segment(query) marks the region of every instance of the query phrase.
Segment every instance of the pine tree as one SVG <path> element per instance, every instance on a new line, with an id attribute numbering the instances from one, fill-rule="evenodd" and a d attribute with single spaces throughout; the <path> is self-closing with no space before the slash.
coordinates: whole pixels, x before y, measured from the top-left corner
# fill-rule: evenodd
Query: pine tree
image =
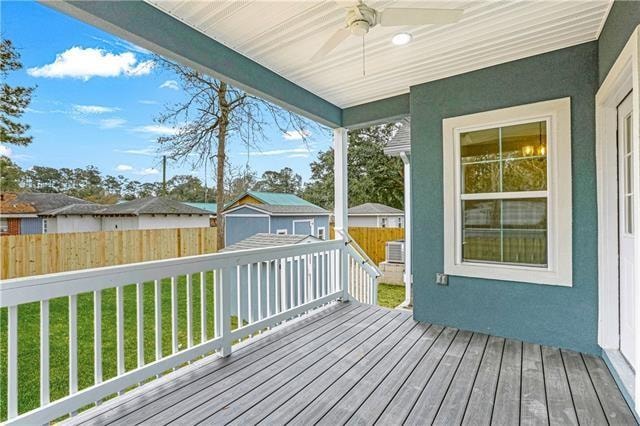
<path id="1" fill-rule="evenodd" d="M 18 121 L 23 115 L 31 100 L 32 94 L 34 87 L 12 86 L 6 83 L 9 72 L 21 69 L 20 54 L 18 53 L 10 40 L 4 39 L 0 41 L 0 73 L 3 81 L 0 90 L 0 142 L 5 143 L 19 145 L 29 145 L 32 141 L 32 136 L 26 135 L 30 127 L 29 125 Z"/>

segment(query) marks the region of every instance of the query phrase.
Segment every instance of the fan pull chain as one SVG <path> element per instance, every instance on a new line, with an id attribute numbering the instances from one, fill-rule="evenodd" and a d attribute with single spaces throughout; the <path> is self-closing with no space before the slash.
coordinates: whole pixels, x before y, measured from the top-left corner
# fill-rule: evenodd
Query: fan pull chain
<path id="1" fill-rule="evenodd" d="M 366 77 L 365 60 L 365 37 L 363 34 L 362 39 L 362 72 L 363 78 Z"/>

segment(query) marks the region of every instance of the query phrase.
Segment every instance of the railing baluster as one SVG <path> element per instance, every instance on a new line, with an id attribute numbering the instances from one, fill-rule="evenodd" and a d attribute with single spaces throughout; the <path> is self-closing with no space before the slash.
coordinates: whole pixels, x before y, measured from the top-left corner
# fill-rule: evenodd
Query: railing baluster
<path id="1" fill-rule="evenodd" d="M 314 298 L 318 298 L 320 295 L 320 279 L 319 262 L 319 258 L 318 253 L 313 253 L 314 261 L 315 282 L 314 289 Z"/>
<path id="2" fill-rule="evenodd" d="M 220 327 L 222 340 L 221 351 L 221 355 L 224 357 L 231 355 L 231 313 L 231 294 L 232 272 L 231 266 L 221 269 L 222 280 L 218 288 L 220 291 L 221 296 L 220 311 L 218 317 L 218 321 L 221 325 Z"/>
<path id="3" fill-rule="evenodd" d="M 71 295 L 69 298 L 69 394 L 75 394 L 78 390 L 78 369 L 77 324 L 77 295 Z"/>
<path id="4" fill-rule="evenodd" d="M 270 317 L 272 312 L 271 309 L 271 301 L 270 297 L 271 289 L 270 291 L 271 281 L 271 261 L 267 261 L 266 266 L 267 266 L 266 277 L 266 302 L 267 302 L 266 306 L 267 316 Z"/>
<path id="5" fill-rule="evenodd" d="M 101 321 L 102 317 L 102 312 L 101 308 L 102 300 L 102 290 L 97 290 L 93 292 L 94 334 L 94 383 L 97 384 L 102 382 L 102 325 Z"/>
<path id="6" fill-rule="evenodd" d="M 192 285 L 191 274 L 187 274 L 185 277 L 186 285 L 186 305 L 187 327 L 187 347 L 193 347 L 193 335 L 192 312 Z"/>
<path id="7" fill-rule="evenodd" d="M 8 353 L 7 377 L 8 383 L 7 399 L 8 418 L 10 419 L 17 416 L 18 412 L 18 407 L 17 403 L 18 399 L 18 387 L 17 383 L 18 373 L 18 365 L 17 361 L 18 351 L 18 306 L 8 306 L 8 345 L 7 349 Z"/>
<path id="8" fill-rule="evenodd" d="M 123 287 L 119 285 L 116 289 L 116 336 L 117 358 L 117 374 L 119 375 L 125 373 L 124 348 L 124 320 L 123 297 Z"/>
<path id="9" fill-rule="evenodd" d="M 262 304 L 263 306 L 262 299 L 262 261 L 257 263 L 257 292 L 258 304 L 257 309 L 258 321 L 263 319 L 262 311 L 263 313 Z"/>
<path id="10" fill-rule="evenodd" d="M 221 309 L 222 301 L 222 292 L 221 287 L 222 277 L 221 270 L 213 270 L 213 284 L 214 310 L 213 314 L 214 318 L 214 338 L 220 337 L 222 334 L 222 324 L 221 317 L 222 307 Z"/>
<path id="11" fill-rule="evenodd" d="M 322 296 L 326 295 L 327 294 L 326 281 L 326 270 L 325 272 L 326 265 L 326 261 L 325 254 L 324 250 L 321 254 L 322 264 L 321 274 L 322 292 Z"/>
<path id="12" fill-rule="evenodd" d="M 141 282 L 136 284 L 136 309 L 137 331 L 137 366 L 141 368 L 144 364 L 144 307 L 143 303 L 144 291 L 144 284 Z"/>
<path id="13" fill-rule="evenodd" d="M 154 282 L 154 295 L 155 335 L 155 356 L 156 360 L 162 359 L 162 290 L 162 285 L 161 280 L 156 279 Z"/>
<path id="14" fill-rule="evenodd" d="M 41 406 L 48 404 L 50 399 L 49 384 L 49 300 L 42 300 L 40 303 L 40 402 Z"/>
<path id="15" fill-rule="evenodd" d="M 207 320 L 206 311 L 206 280 L 207 276 L 206 272 L 200 272 L 200 298 L 201 306 L 200 310 L 201 336 L 201 342 L 205 342 L 207 339 L 207 329 L 206 318 Z"/>
<path id="16" fill-rule="evenodd" d="M 249 324 L 253 323 L 253 314 L 252 291 L 252 270 L 253 264 L 246 264 L 247 274 L 247 308 L 248 312 L 247 315 Z"/>
<path id="17" fill-rule="evenodd" d="M 289 308 L 293 308 L 295 303 L 294 298 L 294 259 L 295 258 L 291 257 L 286 259 L 289 265 L 289 283 L 288 287 L 289 293 Z"/>
<path id="18" fill-rule="evenodd" d="M 237 314 L 237 324 L 236 328 L 241 328 L 242 324 L 242 315 L 241 282 L 241 266 L 237 265 L 236 268 L 236 288 L 237 292 L 236 296 Z"/>
<path id="19" fill-rule="evenodd" d="M 297 256 L 296 258 L 297 270 L 297 304 L 300 305 L 302 304 L 302 267 L 301 256 Z"/>
<path id="20" fill-rule="evenodd" d="M 178 283 L 176 277 L 172 275 L 171 280 L 171 319 L 172 341 L 172 353 L 177 353 L 179 348 L 178 345 L 178 305 L 177 307 L 178 299 Z"/>

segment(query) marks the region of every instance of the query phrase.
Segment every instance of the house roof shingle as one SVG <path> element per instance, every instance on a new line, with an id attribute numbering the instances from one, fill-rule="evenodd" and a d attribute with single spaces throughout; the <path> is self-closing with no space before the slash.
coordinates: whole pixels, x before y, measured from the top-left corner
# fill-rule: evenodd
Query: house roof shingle
<path id="1" fill-rule="evenodd" d="M 317 238 L 309 235 L 283 235 L 264 233 L 259 233 L 240 241 L 219 251 L 222 252 L 231 252 L 235 251 L 259 248 L 280 246 L 298 244 L 307 241 L 321 241 Z"/>
<path id="2" fill-rule="evenodd" d="M 207 210 L 191 206 L 181 202 L 161 197 L 148 197 L 109 206 L 98 210 L 94 213 L 101 215 L 130 215 L 151 214 L 183 214 L 208 215 L 212 214 Z"/>
<path id="3" fill-rule="evenodd" d="M 401 215 L 405 213 L 402 210 L 378 203 L 367 203 L 352 207 L 348 209 L 348 215 L 382 215 L 386 214 L 391 215 Z"/>
<path id="4" fill-rule="evenodd" d="M 392 139 L 388 142 L 384 148 L 385 154 L 390 155 L 397 154 L 401 152 L 410 152 L 411 144 L 410 120 L 411 119 L 407 118 L 401 121 L 401 126 L 396 133 Z"/>
<path id="5" fill-rule="evenodd" d="M 314 204 L 295 195 L 296 194 L 282 193 L 268 192 L 252 191 L 248 191 L 247 194 L 265 204 L 271 205 L 284 206 L 315 206 Z"/>
<path id="6" fill-rule="evenodd" d="M 70 204 L 72 205 L 65 206 L 47 211 L 39 213 L 39 215 L 44 216 L 73 215 L 91 215 L 108 206 L 107 205 L 97 204 Z"/>
<path id="7" fill-rule="evenodd" d="M 94 205 L 94 203 L 64 194 L 54 193 L 28 193 L 3 193 L 0 203 L 0 212 L 8 214 L 30 213 L 31 214 L 44 212 L 75 204 L 85 204 Z"/>

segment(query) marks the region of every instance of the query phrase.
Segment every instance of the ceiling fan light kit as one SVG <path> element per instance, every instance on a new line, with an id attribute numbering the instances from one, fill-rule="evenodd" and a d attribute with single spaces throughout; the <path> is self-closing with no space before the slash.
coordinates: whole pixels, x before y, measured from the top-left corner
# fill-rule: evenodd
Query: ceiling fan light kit
<path id="1" fill-rule="evenodd" d="M 406 32 L 400 32 L 402 33 L 395 34 L 392 38 L 392 43 L 397 46 L 402 46 L 407 44 L 411 42 L 413 38 L 411 34 Z"/>
<path id="2" fill-rule="evenodd" d="M 363 37 L 373 28 L 378 25 L 383 26 L 416 26 L 450 24 L 460 20 L 464 11 L 460 9 L 398 8 L 389 8 L 379 11 L 368 6 L 361 0 L 357 4 L 347 9 L 345 18 L 344 27 L 337 30 L 320 48 L 310 60 L 317 60 L 326 56 L 351 35 Z M 395 45 L 401 45 L 409 43 L 412 38 L 410 33 L 403 32 L 395 35 L 392 41 Z"/>

